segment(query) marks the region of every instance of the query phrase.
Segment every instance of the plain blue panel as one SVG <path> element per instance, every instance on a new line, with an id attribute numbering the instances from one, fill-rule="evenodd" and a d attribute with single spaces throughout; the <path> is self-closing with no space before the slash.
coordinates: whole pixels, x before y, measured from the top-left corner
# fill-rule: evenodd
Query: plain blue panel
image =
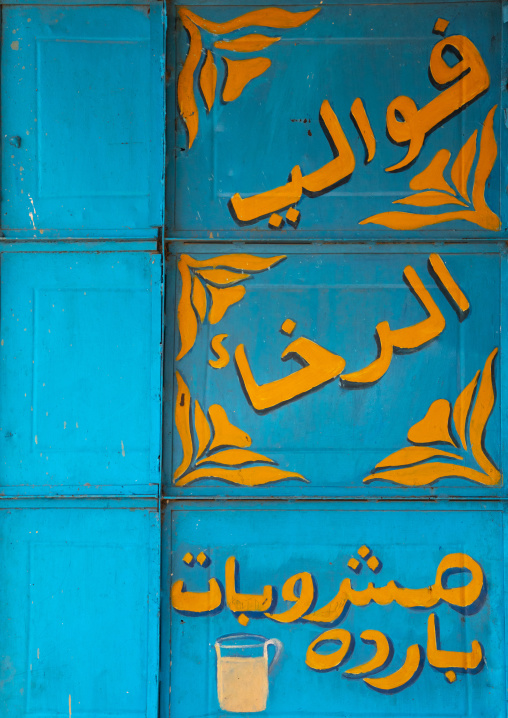
<path id="1" fill-rule="evenodd" d="M 498 104 L 493 124 L 499 151 L 501 138 L 507 133 L 500 103 L 503 75 L 501 52 L 502 2 L 352 4 L 340 3 L 319 3 L 320 13 L 300 27 L 291 30 L 249 27 L 232 33 L 213 35 L 201 29 L 202 58 L 194 74 L 194 92 L 200 121 L 196 139 L 189 150 L 186 127 L 176 108 L 178 130 L 174 139 L 173 123 L 168 123 L 169 147 L 174 141 L 176 170 L 174 186 L 170 175 L 168 186 L 168 226 L 174 234 L 219 239 L 251 234 L 292 241 L 311 238 L 380 237 L 392 240 L 426 237 L 500 236 L 495 231 L 458 219 L 414 231 L 395 231 L 376 224 L 359 225 L 360 221 L 378 213 L 401 209 L 416 213 L 442 213 L 462 208 L 451 204 L 424 210 L 391 203 L 413 194 L 408 183 L 427 166 L 438 151 L 446 148 L 452 155 L 443 175 L 450 184 L 450 169 L 464 143 L 476 129 L 479 133 L 489 110 Z M 400 172 L 387 173 L 384 169 L 404 158 L 407 148 L 391 142 L 386 133 L 386 110 L 391 101 L 400 95 L 412 98 L 420 109 L 440 95 L 428 75 L 430 53 L 442 37 L 432 31 L 438 17 L 449 21 L 445 36 L 464 35 L 474 43 L 484 61 L 491 79 L 488 91 L 428 135 L 416 163 Z M 249 226 L 238 226 L 227 204 L 236 192 L 244 198 L 284 186 L 293 167 L 299 164 L 304 176 L 330 161 L 333 156 L 319 120 L 319 108 L 328 99 L 341 124 L 357 163 L 350 180 L 318 197 L 303 196 L 297 205 L 302 218 L 296 231 L 287 223 L 275 233 L 265 217 Z M 272 65 L 247 85 L 237 100 L 224 102 L 221 95 L 226 76 L 224 59 L 243 61 L 256 57 L 268 58 Z M 363 101 L 376 141 L 376 153 L 371 163 L 364 165 L 365 149 L 350 115 L 351 105 L 358 96 Z M 241 53 L 215 48 L 216 40 L 231 40 L 252 32 L 261 32 L 281 40 L 259 52 Z M 218 72 L 216 100 L 208 113 L 199 89 L 199 75 L 207 51 L 212 52 Z M 209 2 L 190 9 L 206 20 L 222 23 L 253 9 L 245 5 L 223 6 Z M 486 192 L 487 203 L 499 217 L 505 195 L 498 158 L 489 179 Z M 176 23 L 176 60 L 178 77 L 188 52 L 189 40 L 181 22 Z M 289 8 L 293 12 L 312 9 L 313 3 Z M 177 85 L 175 77 L 168 106 L 170 112 Z"/>
<path id="2" fill-rule="evenodd" d="M 482 600 L 466 616 L 444 601 L 435 607 L 413 610 L 394 603 L 383 605 L 351 606 L 344 616 L 333 624 L 316 624 L 304 619 L 286 624 L 274 622 L 260 611 L 249 613 L 247 626 L 242 626 L 226 604 L 211 614 L 192 614 L 171 610 L 171 718 L 231 715 L 219 710 L 214 643 L 219 637 L 233 633 L 256 635 L 279 639 L 283 644 L 282 658 L 270 677 L 268 701 L 264 717 L 373 716 L 434 716 L 488 718 L 505 716 L 504 602 L 503 516 L 500 506 L 492 503 L 487 511 L 477 504 L 456 505 L 443 502 L 441 506 L 378 504 L 367 509 L 349 504 L 248 505 L 221 507 L 180 505 L 167 508 L 164 550 L 172 540 L 172 581 L 183 580 L 188 591 L 205 592 L 213 577 L 225 586 L 225 560 L 233 555 L 239 564 L 238 592 L 259 595 L 267 585 L 278 593 L 272 612 L 280 613 L 294 604 L 281 598 L 283 582 L 301 571 L 313 574 L 317 610 L 334 598 L 343 579 L 350 579 L 352 587 L 360 592 L 371 582 L 383 588 L 391 579 L 408 588 L 423 588 L 434 584 L 439 563 L 450 553 L 465 553 L 483 568 L 485 592 Z M 388 675 L 402 667 L 409 644 L 419 644 L 427 654 L 427 620 L 432 611 L 438 616 L 442 650 L 470 651 L 474 639 L 482 643 L 486 665 L 476 673 L 458 673 L 452 685 L 425 658 L 422 672 L 414 683 L 394 694 L 380 694 L 360 680 L 344 679 L 343 672 L 370 659 L 376 651 L 359 637 L 366 629 L 382 631 L 393 643 L 393 661 L 376 677 Z M 312 671 L 305 662 L 308 645 L 331 626 L 352 632 L 355 640 L 353 653 L 337 669 L 326 672 Z M 382 563 L 375 574 L 357 552 L 365 544 Z M 168 688 L 168 642 L 163 638 L 163 694 Z M 190 552 L 195 558 L 203 551 L 211 561 L 201 566 L 197 560 L 187 563 L 181 560 Z M 468 584 L 471 574 L 449 578 L 448 587 Z M 346 564 L 355 556 L 362 568 L 356 574 Z M 327 643 L 319 651 L 324 654 L 338 649 L 340 644 Z M 190 689 L 188 676 L 194 677 Z"/>
<path id="3" fill-rule="evenodd" d="M 41 5 L 47 4 L 56 6 L 61 5 L 70 6 L 83 4 L 82 0 L 40 0 L 34 3 L 34 0 L 17 0 L 16 4 L 21 5 L 32 5 L 36 4 Z M 108 0 L 108 5 L 150 5 L 150 0 Z M 87 0 L 86 4 L 91 6 L 104 4 L 102 0 Z M 1 0 L 0 5 L 11 5 L 13 4 L 12 0 Z M 481 1 L 488 1 L 486 0 L 478 0 Z"/>
<path id="4" fill-rule="evenodd" d="M 423 488 L 407 487 L 381 481 L 363 483 L 376 464 L 398 450 L 411 445 L 407 438 L 409 429 L 423 418 L 434 400 L 449 400 L 451 407 L 496 347 L 500 350 L 494 361 L 495 403 L 485 434 L 485 447 L 497 466 L 502 468 L 501 420 L 505 358 L 500 342 L 501 308 L 505 303 L 501 280 L 504 255 L 429 247 L 418 252 L 369 248 L 368 254 L 352 246 L 347 254 L 330 247 L 328 251 L 272 245 L 270 252 L 260 245 L 239 250 L 257 257 L 287 257 L 269 270 L 255 274 L 241 283 L 246 289 L 243 299 L 232 305 L 218 323 L 210 324 L 211 285 L 207 285 L 208 315 L 198 326 L 195 344 L 183 358 L 173 361 L 180 348 L 179 326 L 170 308 L 181 300 L 181 277 L 174 263 L 168 273 L 166 320 L 164 466 L 166 492 L 182 496 L 213 495 L 342 495 L 366 499 L 378 496 L 481 495 L 492 497 L 503 491 L 503 485 L 487 486 L 458 478 L 443 479 Z M 378 351 L 375 336 L 376 325 L 387 320 L 392 329 L 402 329 L 424 320 L 427 314 L 402 277 L 405 267 L 413 267 L 434 300 L 445 321 L 445 328 L 434 340 L 409 353 L 395 353 L 385 374 L 376 383 L 347 387 L 338 379 L 265 412 L 255 411 L 243 386 L 233 354 L 243 344 L 256 382 L 262 384 L 283 378 L 303 368 L 296 360 L 281 361 L 281 354 L 294 339 L 305 337 L 345 359 L 344 374 L 362 369 L 376 358 Z M 172 371 L 178 371 L 190 389 L 191 407 L 197 399 L 206 413 L 214 403 L 223 406 L 231 422 L 252 437 L 251 449 L 276 462 L 279 468 L 303 475 L 309 483 L 291 480 L 248 488 L 204 478 L 181 488 L 173 484 L 169 458 L 173 454 L 173 472 L 183 458 L 181 438 L 173 428 L 177 394 L 171 383 Z M 429 255 L 437 251 L 470 303 L 470 312 L 461 322 L 428 270 Z M 221 259 L 227 249 L 215 253 L 195 244 L 184 249 L 192 258 L 228 267 L 235 260 Z M 223 335 L 230 362 L 219 370 L 208 363 L 216 358 L 209 345 L 214 336 Z M 468 451 L 458 450 L 460 464 L 477 467 L 469 446 Z M 279 330 L 288 317 L 297 323 L 291 338 Z M 191 420 L 195 451 L 198 445 L 193 408 Z M 451 444 L 436 443 L 434 449 L 457 451 Z M 199 460 L 213 459 L 213 448 Z M 196 467 L 196 452 L 191 467 Z"/>
<path id="5" fill-rule="evenodd" d="M 154 236 L 162 221 L 163 86 L 161 58 L 163 54 L 163 21 L 159 9 L 151 20 L 150 7 L 13 7 L 3 9 L 2 78 L 3 144 L 2 167 L 2 228 L 7 236 L 66 237 L 66 230 L 86 236 L 99 236 L 110 230 L 126 230 L 139 236 Z"/>
<path id="6" fill-rule="evenodd" d="M 159 468 L 160 401 L 161 281 L 161 259 L 159 254 L 119 252 L 89 253 L 70 252 L 66 253 L 6 253 L 1 258 L 1 382 L 0 427 L 1 482 L 6 493 L 43 494 L 77 492 L 92 494 L 115 493 L 157 493 Z"/>
<path id="7" fill-rule="evenodd" d="M 67 716 L 76 715 L 86 718 L 154 718 L 157 714 L 158 680 L 158 590 L 159 580 L 158 517 L 156 511 L 81 507 L 70 508 L 6 509 L 5 504 L 0 513 L 0 563 L 2 578 L 0 610 L 2 624 L 0 701 L 2 715 L 10 718 Z"/>

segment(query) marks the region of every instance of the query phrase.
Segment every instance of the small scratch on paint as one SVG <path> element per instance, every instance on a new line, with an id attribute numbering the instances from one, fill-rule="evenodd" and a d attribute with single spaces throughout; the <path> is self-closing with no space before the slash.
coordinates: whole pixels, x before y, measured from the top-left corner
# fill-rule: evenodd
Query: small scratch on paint
<path id="1" fill-rule="evenodd" d="M 40 655 L 40 650 L 38 647 L 37 652 L 37 658 L 39 661 Z"/>
<path id="2" fill-rule="evenodd" d="M 33 212 L 29 212 L 30 219 L 31 219 L 34 230 L 36 230 L 36 224 L 35 226 L 34 216 L 36 216 L 36 212 L 33 200 L 30 194 L 28 194 L 28 196 L 30 200 L 32 206 Z"/>
<path id="3" fill-rule="evenodd" d="M 69 718 L 71 718 L 72 714 L 71 705 L 71 694 L 69 694 Z"/>
<path id="4" fill-rule="evenodd" d="M 122 457 L 125 457 L 125 450 L 123 440 L 121 440 L 121 449 Z"/>

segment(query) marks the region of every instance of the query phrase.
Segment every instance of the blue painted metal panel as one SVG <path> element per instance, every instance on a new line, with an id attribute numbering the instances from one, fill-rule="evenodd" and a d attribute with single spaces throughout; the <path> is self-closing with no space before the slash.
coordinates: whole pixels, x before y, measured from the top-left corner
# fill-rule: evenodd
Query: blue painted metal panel
<path id="1" fill-rule="evenodd" d="M 333 249 L 317 254 L 313 247 L 263 246 L 218 252 L 195 244 L 177 257 L 168 279 L 166 321 L 166 377 L 179 376 L 173 387 L 166 379 L 167 401 L 164 432 L 165 492 L 180 496 L 213 495 L 243 495 L 354 496 L 363 500 L 379 496 L 428 496 L 430 486 L 433 496 L 498 496 L 504 492 L 501 474 L 505 447 L 502 430 L 504 363 L 500 332 L 506 259 L 503 253 L 430 247 L 392 251 L 370 248 L 368 255 L 358 246 L 346 254 Z M 386 356 L 389 342 L 382 337 L 386 321 L 392 330 L 413 331 L 420 336 L 411 349 L 399 347 L 378 371 L 373 371 L 376 356 Z M 493 402 L 481 444 L 492 460 L 490 468 L 482 461 L 475 436 L 476 417 L 487 385 L 491 387 Z M 469 305 L 463 313 L 449 297 L 433 267 L 444 277 L 439 257 Z M 460 395 L 482 369 L 481 390 L 468 404 L 462 417 L 465 433 L 461 444 Z M 224 409 L 230 422 L 248 435 L 221 438 L 216 406 Z M 443 409 L 442 434 L 428 429 L 420 422 Z M 418 334 L 431 311 L 440 323 L 428 336 Z M 201 412 L 207 414 L 211 440 L 204 450 Z M 231 295 L 233 301 L 218 322 L 217 307 Z M 199 320 L 201 289 L 207 310 Z M 179 308 L 174 327 L 170 307 L 177 303 Z M 296 324 L 288 334 L 283 324 L 290 319 Z M 182 401 L 190 403 L 182 425 Z M 241 449 L 236 457 L 218 450 Z M 371 367 L 369 376 L 355 375 Z M 305 385 L 307 372 L 315 372 Z M 217 362 L 217 346 L 223 360 Z M 189 325 L 195 328 L 189 340 Z"/>
<path id="2" fill-rule="evenodd" d="M 1 678 L 0 702 L 2 715 L 11 718 L 81 715 L 85 718 L 154 718 L 157 714 L 158 686 L 159 532 L 157 506 L 152 509 L 117 503 L 117 509 L 83 501 L 73 507 L 55 507 L 54 502 L 39 503 L 38 508 L 6 508 L 5 500 L 0 510 L 0 570 L 2 577 L 0 604 L 2 635 L 0 652 Z"/>
<path id="3" fill-rule="evenodd" d="M 6 588 L 0 603 L 6 629 L 0 673 L 5 715 L 155 718 L 157 713 L 159 554 L 158 497 L 162 447 L 166 501 L 162 577 L 161 717 L 180 717 L 263 712 L 267 715 L 504 716 L 506 681 L 504 588 L 505 363 L 500 331 L 507 317 L 505 249 L 500 240 L 508 219 L 505 188 L 506 94 L 502 4 L 499 0 L 434 3 L 319 3 L 317 13 L 292 27 L 251 22 L 231 32 L 216 25 L 255 9 L 271 13 L 272 0 L 226 6 L 213 0 L 169 7 L 167 229 L 180 239 L 208 240 L 169 249 L 166 278 L 164 440 L 160 447 L 161 255 L 141 239 L 155 237 L 164 219 L 164 2 L 6 2 L 2 2 L 2 232 L 8 240 L 0 267 L 0 492 L 25 498 L 0 504 L 0 568 Z M 419 157 L 401 172 L 385 172 L 408 152 L 386 126 L 387 105 L 402 94 L 400 125 L 411 125 L 411 100 L 433 112 Z M 343 672 L 373 656 L 372 632 L 388 650 L 382 671 L 346 681 Z M 463 57 L 465 72 L 455 73 L 450 51 L 442 56 L 453 81 L 438 88 L 430 56 L 446 46 Z M 282 203 L 244 211 L 241 201 L 286 184 Z M 342 616 L 328 601 L 350 585 L 349 608 Z M 282 659 L 267 675 L 274 649 L 254 635 L 283 642 Z M 334 171 L 311 188 L 309 175 L 335 158 Z M 52 245 L 46 239 L 99 238 L 95 244 Z M 460 106 L 438 121 L 446 101 L 459 88 Z M 226 646 L 228 633 L 239 633 L 253 647 Z M 362 107 L 376 139 L 375 156 L 363 158 L 371 142 Z M 327 652 L 348 646 L 323 672 Z M 358 223 L 388 211 L 400 213 L 372 224 Z M 312 8 L 280 2 L 291 16 Z M 350 381 L 346 377 L 366 368 L 371 380 Z M 229 44 L 255 31 L 249 47 Z M 272 617 L 295 604 L 285 623 Z M 409 599 L 400 586 L 421 589 Z M 333 239 L 338 244 L 311 244 L 312 239 Z M 263 586 L 274 587 L 267 606 Z"/>
<path id="4" fill-rule="evenodd" d="M 159 511 L 161 398 L 162 290 L 163 259 L 158 242 L 164 221 L 164 74 L 165 4 L 161 2 L 2 2 L 2 178 L 0 268 L 0 569 L 3 587 L 0 597 L 0 714 L 13 717 L 154 718 L 158 715 L 160 551 Z M 79 242 L 54 242 L 75 237 Z"/>
<path id="5" fill-rule="evenodd" d="M 465 143 L 477 131 L 477 142 L 491 131 L 486 127 L 492 119 L 498 151 L 505 140 L 506 70 L 502 64 L 502 2 L 449 3 L 318 3 L 318 14 L 287 30 L 281 20 L 247 19 L 238 30 L 226 24 L 254 8 L 244 4 L 223 6 L 212 2 L 177 6 L 176 65 L 168 108 L 176 113 L 178 132 L 168 125 L 170 147 L 174 142 L 176 179 L 168 183 L 168 230 L 178 236 L 218 239 L 258 235 L 295 241 L 316 238 L 378 237 L 390 240 L 429 238 L 497 237 L 501 219 L 506 229 L 506 183 L 500 183 L 499 157 L 492 166 L 484 197 L 493 214 L 488 221 L 477 214 L 482 203 L 471 195 L 480 149 L 466 184 L 469 194 L 453 186 L 452 167 Z M 437 64 L 456 81 L 452 51 L 464 60 L 461 70 L 470 69 L 472 54 L 479 53 L 483 80 L 472 70 L 466 74 L 477 90 L 449 86 L 438 77 Z M 358 115 L 352 104 L 362 101 L 375 142 L 375 152 L 364 165 L 365 147 L 357 129 Z M 394 172 L 387 171 L 406 156 L 408 137 L 417 142 L 415 126 L 421 119 L 427 133 L 424 144 L 415 161 Z M 328 181 L 315 186 L 304 179 L 338 155 L 345 157 L 352 151 L 354 161 L 339 160 Z M 329 146 L 330 124 L 319 108 L 328 101 L 346 136 L 336 145 Z M 242 200 L 283 187 L 296 166 L 292 181 L 274 198 L 257 209 L 239 207 Z M 234 42 L 253 32 L 267 34 L 273 42 L 263 48 L 234 46 Z M 429 184 L 420 176 L 439 152 L 437 164 L 444 162 L 442 175 Z M 386 212 L 410 213 L 396 230 Z M 387 129 L 387 109 L 397 97 L 393 110 L 397 127 Z M 285 216 L 287 207 L 295 207 L 300 214 L 299 224 Z M 450 100 L 450 93 L 461 97 L 457 111 L 445 107 Z M 417 197 L 417 190 L 442 192 L 431 200 Z M 216 88 L 209 78 L 212 59 L 217 71 Z M 311 10 L 314 5 L 291 7 L 286 9 L 293 13 Z M 280 232 L 270 220 L 272 212 L 279 214 Z M 438 19 L 444 22 L 444 29 L 434 26 Z M 304 175 L 300 185 L 298 167 Z M 404 199 L 405 205 L 391 204 Z"/>
<path id="6" fill-rule="evenodd" d="M 226 715 L 218 701 L 242 703 L 244 715 L 248 705 L 268 697 L 264 716 L 456 716 L 476 718 L 505 715 L 503 510 L 500 505 L 441 503 L 435 504 L 371 504 L 368 508 L 348 503 L 335 504 L 203 505 L 184 503 L 167 506 L 165 541 L 171 540 L 173 586 L 171 620 L 171 718 Z M 253 643 L 257 635 L 283 642 L 281 659 L 267 678 L 262 656 L 229 651 L 229 664 L 216 656 L 216 640 L 230 634 L 243 634 L 243 644 Z M 383 642 L 379 633 L 369 637 L 364 631 L 380 632 L 392 643 L 382 669 L 356 676 L 344 672 L 372 659 Z M 342 612 L 333 610 L 316 613 L 348 586 L 354 589 Z M 350 648 L 330 661 L 330 670 L 319 670 L 319 656 L 337 651 L 350 640 Z M 208 610 L 199 610 L 185 591 L 210 596 Z M 426 608 L 410 608 L 401 587 L 424 590 L 411 596 L 417 606 L 427 601 Z M 450 665 L 474 650 L 468 668 L 462 671 Z M 439 628 L 438 653 L 433 645 L 432 614 Z M 369 582 L 380 589 L 371 602 L 365 600 Z M 394 673 L 393 687 L 375 682 Z M 236 584 L 226 565 L 237 562 Z M 235 692 L 228 697 L 228 682 L 235 679 Z M 324 643 L 308 649 L 321 635 Z M 468 586 L 454 595 L 451 591 L 459 586 Z M 279 616 L 291 608 L 294 615 Z M 455 564 L 458 570 L 443 570 Z M 405 676 L 397 672 L 405 665 Z"/>
<path id="7" fill-rule="evenodd" d="M 54 6 L 83 6 L 83 0 L 49 0 L 49 3 L 45 0 L 39 0 L 34 2 L 34 0 L 16 0 L 16 5 L 42 5 L 46 4 Z M 133 5 L 146 6 L 151 4 L 151 0 L 108 0 L 108 5 L 116 6 L 115 5 L 129 6 Z M 100 5 L 104 4 L 103 0 L 86 0 L 86 6 Z M 14 4 L 12 0 L 0 0 L 0 5 L 12 5 Z M 453 2 L 461 0 L 449 0 Z M 485 0 L 477 0 L 481 2 Z"/>
<path id="8" fill-rule="evenodd" d="M 101 252 L 4 253 L 1 262 L 1 306 L 0 443 L 2 492 L 7 495 L 28 494 L 158 494 L 160 444 L 161 344 L 161 256 L 157 252 Z"/>
<path id="9" fill-rule="evenodd" d="M 70 234 L 101 237 L 123 230 L 135 236 L 155 236 L 163 221 L 164 26 L 161 2 L 149 6 L 103 7 L 5 6 L 2 15 L 2 228 L 4 236 L 43 238 L 66 237 Z"/>

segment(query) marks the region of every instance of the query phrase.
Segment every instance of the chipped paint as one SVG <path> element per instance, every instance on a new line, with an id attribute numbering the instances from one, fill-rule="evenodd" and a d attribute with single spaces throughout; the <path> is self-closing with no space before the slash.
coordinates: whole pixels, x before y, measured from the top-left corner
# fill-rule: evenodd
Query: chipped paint
<path id="1" fill-rule="evenodd" d="M 37 213 L 36 212 L 33 200 L 30 194 L 28 192 L 28 197 L 31 203 L 32 207 L 32 211 L 29 211 L 29 216 L 33 226 L 34 231 L 35 230 L 37 229 L 35 223 L 34 217 L 35 217 Z M 19 171 L 23 170 L 22 166 Z"/>

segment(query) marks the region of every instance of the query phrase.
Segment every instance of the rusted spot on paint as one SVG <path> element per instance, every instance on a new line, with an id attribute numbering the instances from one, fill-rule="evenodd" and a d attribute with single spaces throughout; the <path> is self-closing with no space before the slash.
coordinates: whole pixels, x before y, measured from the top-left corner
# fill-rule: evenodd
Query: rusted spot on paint
<path id="1" fill-rule="evenodd" d="M 16 670 L 13 665 L 10 656 L 4 656 L 0 662 L 0 676 L 3 676 L 0 679 L 0 690 L 1 692 L 5 684 L 13 680 L 16 674 Z"/>
<path id="2" fill-rule="evenodd" d="M 147 18 L 150 14 L 150 7 L 146 7 L 138 5 L 133 5 L 135 6 L 132 6 L 134 10 L 146 16 Z"/>

